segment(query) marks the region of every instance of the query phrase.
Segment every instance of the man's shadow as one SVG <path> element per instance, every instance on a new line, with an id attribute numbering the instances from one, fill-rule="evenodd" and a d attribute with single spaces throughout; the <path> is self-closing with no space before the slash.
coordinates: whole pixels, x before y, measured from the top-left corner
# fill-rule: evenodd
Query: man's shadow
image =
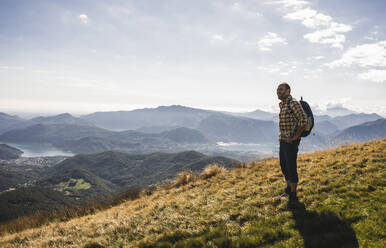
<path id="1" fill-rule="evenodd" d="M 306 210 L 305 205 L 300 202 L 288 204 L 288 209 L 290 209 L 293 215 L 295 222 L 295 227 L 300 233 L 304 240 L 304 248 L 332 248 L 334 247 L 345 248 L 359 247 L 356 235 L 349 223 L 343 221 L 332 212 L 324 212 L 320 213 Z"/>

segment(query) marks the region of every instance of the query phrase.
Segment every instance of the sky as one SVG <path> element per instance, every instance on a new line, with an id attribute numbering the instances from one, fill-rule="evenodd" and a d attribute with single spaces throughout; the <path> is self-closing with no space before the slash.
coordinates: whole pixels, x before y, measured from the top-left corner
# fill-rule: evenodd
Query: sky
<path id="1" fill-rule="evenodd" d="M 84 114 L 99 111 L 127 110 L 176 104 L 198 108 L 231 111 L 252 111 L 257 109 L 278 112 L 277 85 L 284 81 L 290 83 L 292 96 L 299 100 L 301 96 L 318 112 L 334 106 L 341 106 L 360 112 L 371 113 L 375 112 L 386 117 L 386 15 L 386 0 L 242 0 L 238 1 L 218 0 L 76 0 L 0 0 L 0 112 L 13 113 L 61 113 Z"/>

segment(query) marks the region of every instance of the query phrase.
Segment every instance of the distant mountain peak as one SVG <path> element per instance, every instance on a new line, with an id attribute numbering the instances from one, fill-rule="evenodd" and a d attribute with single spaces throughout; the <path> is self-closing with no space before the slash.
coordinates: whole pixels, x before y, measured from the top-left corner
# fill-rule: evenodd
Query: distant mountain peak
<path id="1" fill-rule="evenodd" d="M 75 118 L 69 113 L 64 113 L 56 115 L 56 117 L 70 117 Z"/>
<path id="2" fill-rule="evenodd" d="M 44 120 L 61 119 L 68 119 L 66 118 L 76 119 L 75 117 L 68 113 L 62 113 L 57 115 L 51 116 L 41 116 L 33 118 L 32 120 Z"/>
<path id="3" fill-rule="evenodd" d="M 167 106 L 159 106 L 155 109 L 157 110 L 166 111 L 203 111 L 202 109 L 194 108 L 189 107 L 181 105 L 171 105 Z"/>
<path id="4" fill-rule="evenodd" d="M 0 112 L 0 117 L 13 118 L 22 120 L 22 118 L 21 118 L 17 115 L 12 115 L 2 112 Z"/>
<path id="5" fill-rule="evenodd" d="M 262 109 L 257 109 L 251 112 L 252 113 L 266 113 L 275 114 L 273 113 L 268 111 L 260 110 Z"/>
<path id="6" fill-rule="evenodd" d="M 57 115 L 51 116 L 39 116 L 31 119 L 31 121 L 35 122 L 36 123 L 55 124 L 74 124 L 90 126 L 95 126 L 90 121 L 84 120 L 85 119 L 75 117 L 69 113 L 62 113 Z"/>

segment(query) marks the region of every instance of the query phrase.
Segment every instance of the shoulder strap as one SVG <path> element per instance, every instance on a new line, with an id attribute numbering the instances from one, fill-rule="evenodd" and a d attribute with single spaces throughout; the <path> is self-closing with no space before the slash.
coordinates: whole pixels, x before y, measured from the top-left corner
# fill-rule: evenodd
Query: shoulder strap
<path id="1" fill-rule="evenodd" d="M 290 103 L 292 99 L 293 98 L 289 99 L 287 103 L 290 113 L 293 115 L 296 120 L 297 118 L 295 114 L 294 114 L 291 106 Z"/>

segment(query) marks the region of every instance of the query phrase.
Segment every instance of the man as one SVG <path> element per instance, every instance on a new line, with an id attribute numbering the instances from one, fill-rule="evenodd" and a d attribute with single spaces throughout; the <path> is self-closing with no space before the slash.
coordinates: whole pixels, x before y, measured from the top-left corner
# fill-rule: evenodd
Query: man
<path id="1" fill-rule="evenodd" d="M 279 84 L 277 91 L 277 96 L 281 101 L 279 104 L 280 108 L 279 119 L 279 131 L 280 151 L 279 153 L 281 169 L 287 183 L 285 193 L 289 195 L 290 202 L 297 202 L 296 190 L 298 181 L 297 166 L 297 159 L 298 147 L 300 143 L 302 131 L 305 129 L 307 122 L 307 116 L 299 102 L 290 95 L 290 86 L 285 82 Z"/>

